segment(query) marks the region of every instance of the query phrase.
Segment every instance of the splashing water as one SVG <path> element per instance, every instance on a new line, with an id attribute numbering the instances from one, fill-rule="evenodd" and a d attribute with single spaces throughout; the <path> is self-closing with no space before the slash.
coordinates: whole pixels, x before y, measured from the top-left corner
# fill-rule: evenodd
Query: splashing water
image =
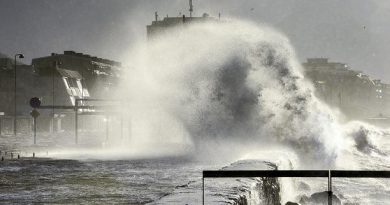
<path id="1" fill-rule="evenodd" d="M 137 47 L 131 54 L 129 59 L 132 69 L 128 72 L 124 82 L 125 92 L 131 99 L 130 113 L 133 113 L 135 136 L 141 141 L 149 140 L 159 143 L 176 142 L 180 143 L 184 142 L 193 143 L 198 153 L 211 148 L 217 153 L 225 150 L 224 145 L 235 144 L 234 148 L 230 146 L 227 150 L 233 152 L 251 147 L 283 144 L 297 151 L 303 160 L 322 161 L 315 166 L 331 166 L 343 143 L 341 128 L 331 111 L 313 96 L 313 87 L 303 77 L 301 67 L 287 38 L 268 27 L 261 27 L 246 22 L 232 21 L 228 23 L 205 23 L 189 25 L 184 28 L 177 28 L 159 38 Z"/>
<path id="2" fill-rule="evenodd" d="M 343 124 L 338 122 L 338 115 L 314 96 L 314 88 L 303 76 L 303 71 L 287 38 L 271 28 L 240 21 L 232 20 L 228 22 L 215 22 L 192 24 L 176 28 L 146 43 L 141 43 L 129 53 L 128 63 L 133 67 L 125 74 L 121 95 L 129 98 L 129 113 L 132 113 L 133 146 L 155 150 L 170 145 L 170 152 L 183 145 L 192 147 L 188 152 L 199 159 L 227 160 L 249 158 L 263 159 L 276 162 L 281 169 L 300 169 L 366 168 L 355 164 L 356 152 L 365 155 L 378 152 L 381 156 L 388 157 L 370 140 L 376 136 L 383 136 L 388 132 L 359 122 Z M 282 187 L 283 197 L 282 201 L 297 195 L 292 189 L 292 180 L 285 180 Z"/>
<path id="3" fill-rule="evenodd" d="M 88 199 L 83 195 L 92 193 L 93 197 L 106 194 L 108 189 L 101 187 L 110 186 L 114 200 L 135 200 L 134 203 L 144 203 L 171 194 L 173 201 L 183 203 L 183 198 L 194 204 L 200 195 L 200 174 L 202 169 L 218 169 L 228 164 L 234 169 L 249 167 L 256 169 L 267 169 L 267 163 L 275 165 L 280 169 L 389 169 L 390 139 L 386 139 L 389 132 L 361 122 L 338 123 L 339 116 L 314 96 L 314 87 L 302 76 L 302 68 L 287 38 L 271 28 L 240 21 L 232 20 L 228 22 L 190 24 L 176 28 L 156 39 L 137 45 L 128 55 L 128 64 L 133 66 L 124 74 L 118 98 L 128 99 L 128 107 L 122 112 L 131 114 L 132 134 L 128 141 L 115 136 L 115 127 L 112 128 L 112 135 L 103 149 L 93 146 L 49 150 L 51 158 L 98 159 L 84 162 L 69 160 L 49 161 L 49 170 L 45 161 L 17 165 L 20 161 L 9 161 L 16 164 L 1 170 L 5 177 L 14 177 L 22 183 L 11 183 L 3 188 L 1 197 L 20 202 L 20 197 L 31 202 L 32 195 L 40 202 L 49 203 L 47 195 L 68 200 L 70 195 L 78 204 Z M 376 180 L 342 180 L 334 184 L 334 192 L 351 204 L 384 204 L 390 194 L 388 182 Z M 323 191 L 326 183 L 300 179 L 279 178 L 281 200 L 284 205 L 288 201 L 299 201 L 302 195 L 310 196 L 316 190 Z M 220 189 L 228 183 L 213 184 L 217 198 L 228 192 L 227 198 L 231 198 L 232 188 L 240 189 L 245 185 L 249 190 L 258 191 L 258 186 L 250 187 L 251 180 L 244 182 L 233 180 L 229 189 Z M 22 182 L 40 178 L 37 173 L 44 177 L 50 176 L 53 180 L 47 180 L 46 187 L 54 187 L 31 195 L 29 185 L 27 191 Z M 252 197 L 254 204 L 261 204 L 258 193 Z M 74 192 L 58 196 L 58 190 L 69 190 Z M 74 182 L 75 171 L 82 183 Z M 87 142 L 99 141 L 93 136 Z M 42 180 L 38 180 L 37 187 L 42 187 Z M 108 199 L 97 197 L 96 202 Z"/>

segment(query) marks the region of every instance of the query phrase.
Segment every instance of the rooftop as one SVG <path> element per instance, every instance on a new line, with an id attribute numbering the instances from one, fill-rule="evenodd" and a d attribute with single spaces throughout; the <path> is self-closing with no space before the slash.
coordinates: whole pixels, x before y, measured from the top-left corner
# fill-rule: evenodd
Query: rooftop
<path id="1" fill-rule="evenodd" d="M 69 56 L 83 58 L 96 62 L 107 64 L 109 65 L 121 67 L 121 63 L 119 62 L 107 59 L 101 58 L 94 56 L 73 51 L 64 51 L 63 54 L 51 53 L 51 55 L 49 56 L 38 58 L 35 59 L 40 59 L 44 58 L 62 56 Z"/>

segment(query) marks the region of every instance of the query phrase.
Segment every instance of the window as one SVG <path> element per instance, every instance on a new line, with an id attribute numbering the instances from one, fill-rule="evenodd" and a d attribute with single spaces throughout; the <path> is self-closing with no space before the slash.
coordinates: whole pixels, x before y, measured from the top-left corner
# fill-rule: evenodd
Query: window
<path id="1" fill-rule="evenodd" d="M 68 85 L 70 88 L 78 88 L 77 82 L 76 79 L 70 78 L 66 78 Z"/>

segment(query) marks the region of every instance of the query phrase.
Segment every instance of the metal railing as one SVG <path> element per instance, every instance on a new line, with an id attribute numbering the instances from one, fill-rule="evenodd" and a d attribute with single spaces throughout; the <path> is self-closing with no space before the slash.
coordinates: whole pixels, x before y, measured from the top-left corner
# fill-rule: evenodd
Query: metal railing
<path id="1" fill-rule="evenodd" d="M 78 128 L 79 115 L 100 115 L 104 116 L 113 115 L 119 115 L 120 117 L 120 130 L 121 140 L 123 137 L 123 112 L 118 112 L 112 111 L 113 108 L 122 107 L 122 105 L 110 106 L 104 105 L 106 106 L 99 106 L 93 105 L 95 106 L 82 105 L 82 102 L 111 102 L 122 103 L 123 101 L 124 100 L 112 99 L 94 99 L 88 98 L 86 99 L 76 99 L 75 102 L 75 106 L 73 107 L 75 112 L 75 144 L 78 144 L 79 135 Z M 99 111 L 87 112 L 81 112 L 80 114 L 80 108 L 81 110 L 86 109 L 103 109 Z M 109 136 L 108 129 L 109 123 L 107 119 L 106 122 L 106 129 L 105 127 L 106 133 L 105 132 L 106 138 L 106 142 L 108 139 L 108 134 Z"/>
<path id="2" fill-rule="evenodd" d="M 14 117 L 15 116 L 0 116 L 0 135 L 13 135 L 14 133 L 14 128 L 15 124 L 18 129 L 17 130 L 18 132 L 27 134 L 31 133 L 32 129 L 32 122 L 31 117 L 27 116 L 17 116 L 15 121 Z M 15 123 L 13 122 L 16 122 L 16 125 Z"/>
<path id="3" fill-rule="evenodd" d="M 75 144 L 78 144 L 79 138 L 79 123 L 78 123 L 80 115 L 101 115 L 103 116 L 116 115 L 120 116 L 120 124 L 121 138 L 123 138 L 123 112 L 120 112 L 114 109 L 117 108 L 122 108 L 122 104 L 123 100 L 115 99 L 97 99 L 88 98 L 84 99 L 75 99 L 75 106 L 63 105 L 41 105 L 36 109 L 54 109 L 69 110 L 73 110 L 75 114 L 74 127 L 75 125 Z M 110 102 L 121 103 L 118 105 L 83 105 L 83 102 L 101 102 L 105 103 Z M 108 138 L 108 121 L 106 121 L 106 141 Z M 91 109 L 95 111 L 87 112 L 83 110 L 89 110 Z M 34 142 L 36 137 L 36 132 L 34 132 Z"/>
<path id="4" fill-rule="evenodd" d="M 390 171 L 367 171 L 345 170 L 204 170 L 202 178 L 202 204 L 206 203 L 205 202 L 205 185 L 204 178 L 237 178 L 260 177 L 293 177 L 324 178 L 328 178 L 328 204 L 332 205 L 332 198 L 333 194 L 332 189 L 332 178 L 390 178 Z"/>

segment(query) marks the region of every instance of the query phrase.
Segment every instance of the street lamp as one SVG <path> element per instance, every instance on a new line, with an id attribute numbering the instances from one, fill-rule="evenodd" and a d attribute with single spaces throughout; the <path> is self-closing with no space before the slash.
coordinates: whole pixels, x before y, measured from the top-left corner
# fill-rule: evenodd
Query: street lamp
<path id="1" fill-rule="evenodd" d="M 16 87 L 17 83 L 16 79 L 17 77 L 17 73 L 16 69 L 17 67 L 16 62 L 17 64 L 16 59 L 17 57 L 21 59 L 25 57 L 24 56 L 23 54 L 15 54 L 14 59 L 14 134 L 16 137 L 16 130 L 17 132 L 16 123 L 16 108 L 17 110 L 16 105 L 17 105 L 16 98 L 17 98 L 16 95 L 16 89 L 17 91 Z"/>

